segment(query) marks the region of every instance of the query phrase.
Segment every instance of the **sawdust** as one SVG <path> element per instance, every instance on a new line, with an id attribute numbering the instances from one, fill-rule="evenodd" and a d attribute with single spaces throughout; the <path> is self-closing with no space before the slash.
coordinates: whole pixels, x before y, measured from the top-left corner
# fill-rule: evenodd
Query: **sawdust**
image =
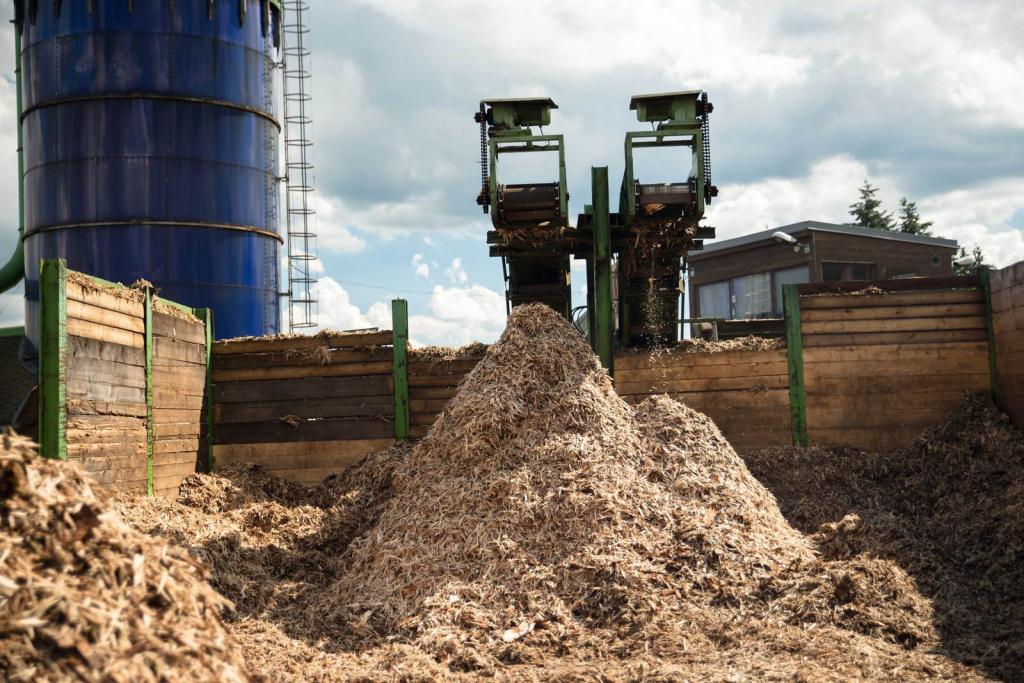
<path id="1" fill-rule="evenodd" d="M 410 349 L 408 353 L 408 361 L 421 361 L 440 362 L 464 360 L 478 360 L 483 357 L 489 347 L 484 343 L 474 342 L 460 347 L 428 346 Z"/>
<path id="2" fill-rule="evenodd" d="M 136 302 L 140 302 L 144 301 L 144 293 L 140 290 L 127 287 L 122 284 L 116 284 L 110 285 L 98 282 L 90 276 L 76 271 L 67 270 L 67 282 L 75 283 L 88 293 L 102 293 L 123 299 Z"/>
<path id="3" fill-rule="evenodd" d="M 201 320 L 193 314 L 177 306 L 172 305 L 157 297 L 153 298 L 153 311 L 185 321 L 197 324 L 201 324 Z"/>
<path id="4" fill-rule="evenodd" d="M 847 558 L 862 555 L 894 561 L 914 578 L 924 596 L 931 601 L 943 650 L 956 659 L 1005 680 L 1021 680 L 1024 662 L 1024 437 L 986 396 L 970 396 L 943 424 L 923 434 L 912 446 L 893 453 L 870 453 L 848 448 L 781 448 L 758 451 L 744 456 L 753 471 L 777 496 L 784 513 L 794 526 L 810 534 L 824 557 Z"/>
<path id="5" fill-rule="evenodd" d="M 556 313 L 539 304 L 515 308 L 503 335 L 471 372 L 422 442 L 410 448 L 385 451 L 310 490 L 280 481 L 253 467 L 232 467 L 215 476 L 193 475 L 184 482 L 179 503 L 122 497 L 118 506 L 136 528 L 176 540 L 213 568 L 212 584 L 235 603 L 229 625 L 253 670 L 279 680 L 705 680 L 775 679 L 838 680 L 982 679 L 982 675 L 947 658 L 931 605 L 897 563 L 869 555 L 830 556 L 784 519 L 771 493 L 754 478 L 709 418 L 663 396 L 632 408 L 619 399 L 587 345 Z"/>
<path id="6" fill-rule="evenodd" d="M 116 681 L 207 680 L 236 681 L 249 680 L 238 648 L 225 629 L 218 614 L 231 604 L 206 583 L 207 571 L 181 549 L 131 529 L 109 510 L 107 501 L 76 466 L 38 459 L 31 442 L 6 434 L 0 453 L 0 673 L 5 681 L 56 680 Z"/>

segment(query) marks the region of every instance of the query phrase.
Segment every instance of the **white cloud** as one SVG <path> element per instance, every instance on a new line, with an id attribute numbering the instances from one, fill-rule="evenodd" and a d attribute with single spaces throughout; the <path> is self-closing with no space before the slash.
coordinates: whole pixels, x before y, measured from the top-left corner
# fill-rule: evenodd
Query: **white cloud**
<path id="1" fill-rule="evenodd" d="M 430 277 L 430 266 L 425 262 L 423 253 L 416 253 L 412 258 L 412 264 L 414 267 L 414 271 L 417 276 L 427 279 Z"/>
<path id="2" fill-rule="evenodd" d="M 19 287 L 0 294 L 0 327 L 8 327 L 24 325 L 24 303 L 22 287 Z"/>
<path id="3" fill-rule="evenodd" d="M 316 210 L 316 221 L 314 229 L 320 247 L 326 251 L 343 254 L 353 254 L 363 252 L 367 245 L 363 238 L 354 233 L 352 229 L 342 222 L 346 214 L 342 200 L 316 195 L 314 202 Z"/>
<path id="4" fill-rule="evenodd" d="M 340 283 L 329 277 L 321 277 L 315 286 L 315 294 L 318 300 L 318 322 L 321 329 L 349 330 L 376 327 L 389 330 L 391 323 L 390 307 L 385 302 L 375 302 L 365 314 L 352 302 L 348 293 Z"/>
<path id="5" fill-rule="evenodd" d="M 753 183 L 726 185 L 710 210 L 707 224 L 718 227 L 718 239 L 724 239 L 809 219 L 842 224 L 851 220 L 847 206 L 856 199 L 857 189 L 866 177 L 881 188 L 879 195 L 886 209 L 896 212 L 902 191 L 891 176 L 872 174 L 866 165 L 849 157 L 842 156 L 826 159 L 814 165 L 808 175 L 800 178 L 770 178 Z M 1024 232 L 1010 224 L 1013 215 L 1024 208 L 1024 177 L 997 180 L 960 190 L 918 198 L 917 202 L 923 218 L 934 221 L 932 231 L 935 235 L 955 239 L 970 250 L 976 244 L 981 246 L 988 262 L 1001 267 L 1024 260 Z"/>
<path id="6" fill-rule="evenodd" d="M 506 316 L 504 295 L 482 286 L 474 284 L 467 287 L 444 287 L 436 284 L 427 306 L 428 313 L 410 316 L 410 334 L 417 343 L 422 343 L 457 346 L 475 341 L 488 342 L 495 341 L 504 329 Z"/>
<path id="7" fill-rule="evenodd" d="M 769 89 L 802 82 L 808 58 L 771 40 L 771 33 L 763 29 L 772 13 L 760 3 L 746 2 L 731 8 L 695 0 L 645 0 L 626 4 L 611 2 L 555 4 L 534 0 L 513 4 L 492 0 L 481 0 L 470 13 L 462 0 L 399 0 L 392 2 L 362 0 L 363 4 L 400 22 L 405 26 L 428 35 L 444 35 L 448 49 L 477 59 L 480 54 L 519 66 L 518 73 L 559 73 L 565 76 L 588 76 L 623 67 L 642 67 L 672 81 L 690 85 L 716 80 L 744 89 Z"/>
<path id="8" fill-rule="evenodd" d="M 445 269 L 445 275 L 448 277 L 452 284 L 463 285 L 468 282 L 468 275 L 462 266 L 462 262 L 461 258 L 454 258 L 449 267 Z"/>

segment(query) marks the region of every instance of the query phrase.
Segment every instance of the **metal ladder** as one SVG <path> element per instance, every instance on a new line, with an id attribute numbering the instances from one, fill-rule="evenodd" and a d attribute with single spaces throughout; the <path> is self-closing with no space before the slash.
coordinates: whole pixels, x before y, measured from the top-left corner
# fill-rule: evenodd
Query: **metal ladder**
<path id="1" fill-rule="evenodd" d="M 314 188 L 314 167 L 311 140 L 308 133 L 312 123 L 310 107 L 310 51 L 307 41 L 310 30 L 308 24 L 309 0 L 284 0 L 283 58 L 282 62 L 286 219 L 288 259 L 288 322 L 290 331 L 317 326 L 316 278 L 313 272 L 313 264 L 316 259 L 316 235 L 313 225 L 315 210 L 312 203 Z"/>

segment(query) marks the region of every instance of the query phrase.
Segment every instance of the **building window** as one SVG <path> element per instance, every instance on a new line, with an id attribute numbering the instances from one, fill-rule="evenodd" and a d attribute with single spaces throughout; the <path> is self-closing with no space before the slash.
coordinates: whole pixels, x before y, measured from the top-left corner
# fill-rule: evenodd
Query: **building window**
<path id="1" fill-rule="evenodd" d="M 772 317 L 772 290 L 770 273 L 760 273 L 743 277 L 732 279 L 733 318 L 741 320 Z"/>
<path id="2" fill-rule="evenodd" d="M 700 316 L 706 318 L 714 318 L 731 319 L 731 315 L 729 281 L 710 284 L 699 286 L 699 306 Z"/>
<path id="3" fill-rule="evenodd" d="M 856 281 L 864 281 L 876 279 L 876 266 L 872 263 L 852 263 L 822 262 L 822 282 Z"/>
<path id="4" fill-rule="evenodd" d="M 775 298 L 774 303 L 774 312 L 779 316 L 784 315 L 784 306 L 783 289 L 784 285 L 793 284 L 800 284 L 810 282 L 809 269 L 806 265 L 805 266 L 779 270 L 773 272 Z"/>

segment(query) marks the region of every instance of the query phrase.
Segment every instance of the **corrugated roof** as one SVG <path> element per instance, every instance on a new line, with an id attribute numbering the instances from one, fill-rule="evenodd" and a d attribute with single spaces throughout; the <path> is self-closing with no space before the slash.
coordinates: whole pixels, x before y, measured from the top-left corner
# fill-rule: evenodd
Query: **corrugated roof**
<path id="1" fill-rule="evenodd" d="M 721 251 L 772 240 L 771 235 L 776 232 L 791 234 L 807 231 L 828 232 L 848 235 L 942 247 L 957 248 L 958 244 L 956 240 L 935 237 L 916 235 L 894 231 L 881 230 L 854 225 L 836 224 L 813 221 L 803 221 L 797 223 L 757 232 L 726 240 L 706 243 L 702 251 L 691 254 L 689 260 L 696 261 Z"/>

